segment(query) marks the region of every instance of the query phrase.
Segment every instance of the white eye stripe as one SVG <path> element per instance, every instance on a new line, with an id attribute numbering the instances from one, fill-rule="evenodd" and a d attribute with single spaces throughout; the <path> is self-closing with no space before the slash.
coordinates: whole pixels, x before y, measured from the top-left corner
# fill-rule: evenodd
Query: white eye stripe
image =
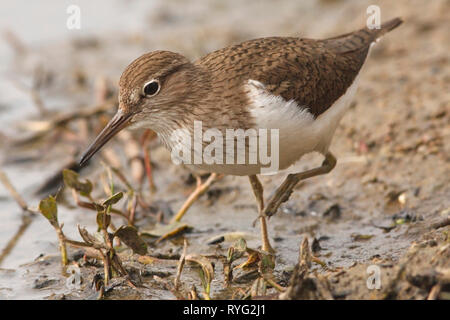
<path id="1" fill-rule="evenodd" d="M 144 84 L 142 91 L 143 96 L 147 97 L 151 97 L 157 95 L 160 90 L 160 84 L 158 80 L 156 79 L 152 79 Z M 155 85 L 156 83 L 156 87 Z"/>

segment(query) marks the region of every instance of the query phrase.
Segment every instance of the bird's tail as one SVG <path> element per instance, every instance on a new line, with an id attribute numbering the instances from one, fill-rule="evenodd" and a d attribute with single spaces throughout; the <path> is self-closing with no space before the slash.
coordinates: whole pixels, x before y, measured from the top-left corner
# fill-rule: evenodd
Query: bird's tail
<path id="1" fill-rule="evenodd" d="M 322 40 L 323 42 L 328 48 L 336 50 L 341 53 L 364 49 L 369 48 L 367 47 L 386 33 L 396 28 L 403 22 L 401 18 L 397 17 L 384 23 L 377 29 L 373 29 L 365 28 L 349 33 L 335 37 Z"/>
<path id="2" fill-rule="evenodd" d="M 401 18 L 397 17 L 397 18 L 392 19 L 382 24 L 379 29 L 367 29 L 365 28 L 359 31 L 368 30 L 373 34 L 374 40 L 378 39 L 379 38 L 386 33 L 396 28 L 401 24 L 404 22 Z"/>

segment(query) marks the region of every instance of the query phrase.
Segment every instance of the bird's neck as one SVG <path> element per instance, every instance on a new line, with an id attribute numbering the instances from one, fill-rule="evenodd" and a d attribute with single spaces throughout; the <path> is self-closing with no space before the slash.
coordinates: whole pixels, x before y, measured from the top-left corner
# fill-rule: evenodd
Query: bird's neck
<path id="1" fill-rule="evenodd" d="M 174 93 L 170 98 L 172 100 L 165 102 L 171 107 L 157 117 L 161 118 L 152 124 L 152 128 L 158 135 L 164 144 L 171 150 L 176 142 L 174 142 L 175 137 L 186 134 L 194 135 L 194 124 L 199 121 L 210 123 L 209 117 L 214 118 L 214 113 L 210 106 L 214 104 L 213 92 L 211 89 L 211 78 L 209 72 L 201 67 L 193 64 L 188 64 L 182 70 L 178 72 L 176 77 L 167 80 L 166 85 L 171 86 Z"/>

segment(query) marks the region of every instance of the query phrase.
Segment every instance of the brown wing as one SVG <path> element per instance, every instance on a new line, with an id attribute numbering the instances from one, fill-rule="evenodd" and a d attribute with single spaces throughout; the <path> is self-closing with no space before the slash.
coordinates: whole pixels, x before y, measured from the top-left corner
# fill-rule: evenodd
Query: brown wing
<path id="1" fill-rule="evenodd" d="M 268 91 L 287 100 L 293 99 L 301 106 L 309 108 L 310 112 L 316 117 L 324 112 L 341 96 L 352 83 L 363 64 L 366 58 L 370 43 L 376 39 L 382 31 L 362 30 L 331 39 L 321 40 L 302 39 L 290 37 L 276 37 L 256 39 L 216 51 L 207 55 L 196 62 L 209 70 L 216 85 L 213 90 L 225 100 L 243 103 L 245 97 L 242 93 L 243 84 L 250 79 L 259 81 L 265 85 Z M 240 96 L 231 97 L 231 92 L 241 92 Z"/>

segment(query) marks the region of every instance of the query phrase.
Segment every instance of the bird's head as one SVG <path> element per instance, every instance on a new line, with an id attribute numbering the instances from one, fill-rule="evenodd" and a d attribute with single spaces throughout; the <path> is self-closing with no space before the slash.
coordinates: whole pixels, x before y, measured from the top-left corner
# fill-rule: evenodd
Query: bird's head
<path id="1" fill-rule="evenodd" d="M 132 62 L 124 71 L 119 82 L 119 106 L 117 112 L 88 148 L 81 158 L 80 165 L 84 165 L 91 157 L 115 135 L 126 127 L 151 129 L 162 135 L 168 134 L 183 125 L 188 119 L 193 101 L 198 101 L 199 90 L 194 90 L 194 86 L 201 86 L 201 79 L 198 75 L 199 71 L 195 65 L 190 62 L 182 55 L 167 51 L 155 51 L 143 55 Z"/>

